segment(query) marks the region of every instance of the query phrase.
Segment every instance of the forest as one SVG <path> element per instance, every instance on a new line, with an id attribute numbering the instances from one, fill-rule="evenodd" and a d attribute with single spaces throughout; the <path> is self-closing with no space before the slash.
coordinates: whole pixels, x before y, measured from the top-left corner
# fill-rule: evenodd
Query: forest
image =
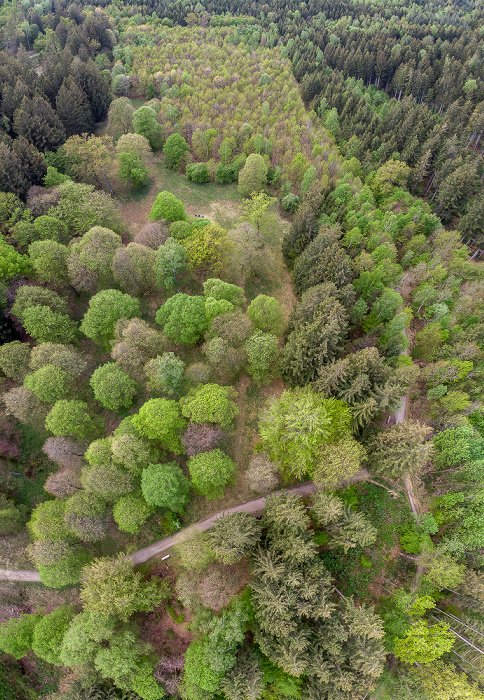
<path id="1" fill-rule="evenodd" d="M 480 3 L 274 2 L 100 1 L 96 6 L 57 0 L 2 0 L 0 8 L 0 692 L 2 700 L 474 700 L 484 698 L 484 191 L 484 10 Z"/>

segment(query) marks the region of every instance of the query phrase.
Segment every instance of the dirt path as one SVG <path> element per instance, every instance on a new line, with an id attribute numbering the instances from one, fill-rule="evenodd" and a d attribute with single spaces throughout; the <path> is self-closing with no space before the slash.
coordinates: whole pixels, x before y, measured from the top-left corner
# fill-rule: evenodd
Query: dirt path
<path id="1" fill-rule="evenodd" d="M 216 513 L 183 530 L 176 534 L 159 541 L 132 554 L 128 555 L 135 564 L 140 564 L 159 554 L 166 552 L 180 539 L 184 539 L 189 532 L 196 531 L 205 531 L 211 528 L 219 517 L 237 512 L 243 512 L 254 514 L 262 510 L 266 501 L 266 497 L 263 496 Z M 0 580 L 25 581 L 40 581 L 38 571 L 20 571 L 0 569 Z M 315 491 L 317 487 L 313 482 L 308 482 L 285 490 L 304 497 L 309 495 Z M 338 485 L 340 487 L 349 484 L 367 480 L 370 476 L 366 469 L 362 469 L 350 479 Z"/>

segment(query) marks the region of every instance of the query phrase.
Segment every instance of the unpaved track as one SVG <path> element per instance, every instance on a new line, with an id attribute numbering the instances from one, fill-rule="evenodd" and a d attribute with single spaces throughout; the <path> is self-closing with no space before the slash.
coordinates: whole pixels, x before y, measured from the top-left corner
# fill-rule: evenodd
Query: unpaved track
<path id="1" fill-rule="evenodd" d="M 266 497 L 260 497 L 216 513 L 193 525 L 188 527 L 176 534 L 166 538 L 127 556 L 136 564 L 140 564 L 159 554 L 166 552 L 178 541 L 185 538 L 190 532 L 197 531 L 203 532 L 211 528 L 219 517 L 237 512 L 243 512 L 254 514 L 262 510 L 266 502 Z M 0 580 L 22 581 L 41 582 L 37 571 L 25 571 L 0 569 Z M 317 488 L 313 482 L 308 482 L 283 490 L 305 497 L 314 492 Z M 366 469 L 362 469 L 350 479 L 337 486 L 342 487 L 348 484 L 368 480 L 370 476 Z"/>

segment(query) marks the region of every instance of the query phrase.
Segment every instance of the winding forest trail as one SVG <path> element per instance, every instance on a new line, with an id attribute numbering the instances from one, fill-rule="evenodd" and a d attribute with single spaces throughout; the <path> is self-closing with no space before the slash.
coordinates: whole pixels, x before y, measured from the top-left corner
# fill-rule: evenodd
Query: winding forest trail
<path id="1" fill-rule="evenodd" d="M 245 512 L 253 515 L 263 509 L 267 498 L 262 496 L 216 513 L 174 534 L 136 552 L 127 556 L 132 559 L 134 564 L 140 564 L 159 554 L 164 553 L 180 540 L 184 539 L 189 532 L 198 531 L 203 532 L 211 528 L 219 517 L 237 512 Z M 38 571 L 0 569 L 0 580 L 21 581 L 40 582 Z M 315 491 L 317 487 L 313 482 L 307 482 L 284 490 L 304 497 L 309 495 Z M 369 479 L 370 475 L 366 469 L 362 469 L 352 477 L 337 486 L 341 487 Z"/>

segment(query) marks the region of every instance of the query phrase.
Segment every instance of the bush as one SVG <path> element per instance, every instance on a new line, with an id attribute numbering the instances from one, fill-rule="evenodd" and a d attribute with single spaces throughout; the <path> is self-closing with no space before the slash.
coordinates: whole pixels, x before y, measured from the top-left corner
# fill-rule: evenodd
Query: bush
<path id="1" fill-rule="evenodd" d="M 186 165 L 186 173 L 187 179 L 197 183 L 202 184 L 209 182 L 210 178 L 209 172 L 206 163 L 194 163 Z"/>

